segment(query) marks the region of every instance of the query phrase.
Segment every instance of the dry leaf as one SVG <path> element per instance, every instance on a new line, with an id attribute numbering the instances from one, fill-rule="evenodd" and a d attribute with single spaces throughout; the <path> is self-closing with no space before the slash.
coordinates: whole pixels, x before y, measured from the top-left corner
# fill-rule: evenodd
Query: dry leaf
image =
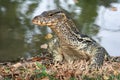
<path id="1" fill-rule="evenodd" d="M 14 64 L 13 67 L 17 68 L 21 66 L 22 66 L 22 64 L 18 62 L 19 63 Z"/>
<path id="2" fill-rule="evenodd" d="M 109 77 L 105 75 L 103 76 L 104 80 L 108 80 L 109 78 Z"/>
<path id="3" fill-rule="evenodd" d="M 47 77 L 44 78 L 40 80 L 49 80 L 49 78 Z"/>
<path id="4" fill-rule="evenodd" d="M 4 79 L 0 74 L 0 80 L 4 80 Z"/>
<path id="5" fill-rule="evenodd" d="M 114 75 L 118 76 L 117 75 L 120 73 L 118 71 L 114 71 Z"/>
<path id="6" fill-rule="evenodd" d="M 40 57 L 34 57 L 33 56 L 32 61 L 41 61 L 43 59 Z"/>

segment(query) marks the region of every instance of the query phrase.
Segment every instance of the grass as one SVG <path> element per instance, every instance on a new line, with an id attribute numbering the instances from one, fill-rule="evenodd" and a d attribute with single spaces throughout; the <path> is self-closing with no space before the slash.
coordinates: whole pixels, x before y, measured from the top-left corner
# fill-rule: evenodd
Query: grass
<path id="1" fill-rule="evenodd" d="M 33 58 L 29 60 L 25 61 L 15 62 L 17 63 L 12 63 L 10 62 L 4 65 L 1 64 L 0 67 L 0 80 L 120 80 L 120 64 L 119 62 L 115 62 L 105 61 L 102 67 L 97 70 L 98 69 L 94 69 L 92 70 L 88 68 L 89 64 L 88 62 L 84 61 L 77 61 L 72 64 L 66 63 L 67 62 L 59 63 L 49 63 L 50 60 L 48 59 L 44 59 L 40 57 L 36 58 Z M 43 64 L 44 61 L 47 64 Z"/>

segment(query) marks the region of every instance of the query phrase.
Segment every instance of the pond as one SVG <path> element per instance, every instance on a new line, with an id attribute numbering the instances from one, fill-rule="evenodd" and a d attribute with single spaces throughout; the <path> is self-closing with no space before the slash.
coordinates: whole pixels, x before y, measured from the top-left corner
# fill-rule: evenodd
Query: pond
<path id="1" fill-rule="evenodd" d="M 48 41 L 44 38 L 46 34 L 51 33 L 53 32 L 47 27 L 41 27 L 34 25 L 33 25 L 31 21 L 33 17 L 40 14 L 44 11 L 55 9 L 63 9 L 68 12 L 68 13 L 75 22 L 75 23 L 80 31 L 81 32 L 90 36 L 103 46 L 108 52 L 110 55 L 115 56 L 120 56 L 120 8 L 120 0 L 0 0 L 0 61 L 6 61 L 15 60 L 20 57 L 29 57 L 40 54 L 41 52 L 40 46 Z"/>

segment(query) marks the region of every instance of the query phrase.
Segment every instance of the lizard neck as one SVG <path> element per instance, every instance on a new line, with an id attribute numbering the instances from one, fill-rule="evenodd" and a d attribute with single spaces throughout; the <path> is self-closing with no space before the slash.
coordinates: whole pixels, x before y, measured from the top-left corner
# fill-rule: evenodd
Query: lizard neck
<path id="1" fill-rule="evenodd" d="M 64 44 L 75 45 L 73 46 L 78 45 L 79 41 L 77 40 L 81 38 L 79 31 L 76 27 L 76 26 L 73 22 L 72 20 L 67 20 L 65 21 L 59 22 L 55 25 L 57 26 L 52 26 L 51 28 L 55 33 L 58 37 L 61 43 L 62 42 Z"/>

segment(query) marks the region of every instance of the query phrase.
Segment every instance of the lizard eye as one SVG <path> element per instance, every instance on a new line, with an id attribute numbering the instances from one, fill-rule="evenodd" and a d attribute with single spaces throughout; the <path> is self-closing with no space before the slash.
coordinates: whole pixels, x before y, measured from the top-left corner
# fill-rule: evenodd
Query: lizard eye
<path id="1" fill-rule="evenodd" d="M 55 14 L 49 14 L 50 17 L 54 15 Z"/>
<path id="2" fill-rule="evenodd" d="M 52 13 L 47 14 L 50 16 L 52 16 L 60 14 L 62 11 L 56 11 Z"/>

